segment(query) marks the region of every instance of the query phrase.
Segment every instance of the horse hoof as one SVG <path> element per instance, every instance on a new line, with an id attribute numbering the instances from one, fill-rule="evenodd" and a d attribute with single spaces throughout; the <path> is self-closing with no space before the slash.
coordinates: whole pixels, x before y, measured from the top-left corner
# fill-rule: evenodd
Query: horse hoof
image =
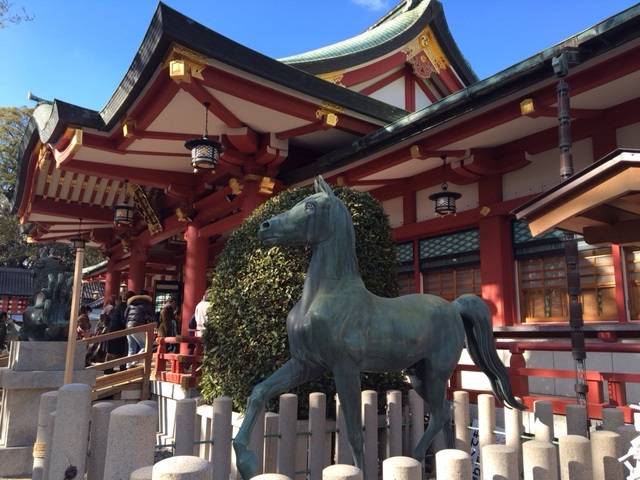
<path id="1" fill-rule="evenodd" d="M 258 464 L 257 458 L 255 456 L 251 451 L 246 450 L 237 456 L 236 464 L 237 468 L 241 475 L 244 480 L 248 480 L 255 476 Z"/>

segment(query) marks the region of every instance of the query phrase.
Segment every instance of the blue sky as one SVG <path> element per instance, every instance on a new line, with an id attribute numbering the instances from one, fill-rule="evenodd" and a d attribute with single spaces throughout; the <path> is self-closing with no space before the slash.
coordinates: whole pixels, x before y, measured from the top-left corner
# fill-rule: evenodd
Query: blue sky
<path id="1" fill-rule="evenodd" d="M 12 0 L 14 10 L 24 6 L 36 19 L 0 30 L 0 48 L 2 52 L 3 68 L 0 74 L 0 106 L 34 105 L 25 98 L 28 91 L 47 99 L 55 98 L 84 107 L 99 110 L 104 106 L 123 77 L 141 42 L 158 3 L 154 0 Z M 481 80 L 535 54 L 633 5 L 636 1 L 616 0 L 524 0 L 441 0 L 450 29 L 462 52 Z M 277 58 L 303 52 L 343 40 L 363 32 L 400 0 L 246 0 L 242 1 L 198 0 L 165 0 L 166 4 L 217 32 L 266 55 Z"/>

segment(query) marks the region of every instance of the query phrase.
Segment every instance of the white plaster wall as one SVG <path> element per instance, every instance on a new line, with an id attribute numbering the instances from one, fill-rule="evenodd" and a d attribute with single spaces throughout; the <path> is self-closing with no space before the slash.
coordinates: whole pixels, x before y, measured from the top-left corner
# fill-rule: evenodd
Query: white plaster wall
<path id="1" fill-rule="evenodd" d="M 531 194 L 538 194 L 559 183 L 560 179 L 559 169 L 560 165 L 558 149 L 554 149 L 535 155 L 531 156 L 531 162 L 528 166 L 502 176 L 504 201 Z M 591 139 L 589 138 L 573 144 L 572 153 L 575 173 L 581 170 L 594 162 Z"/>
<path id="2" fill-rule="evenodd" d="M 398 197 L 393 199 L 382 202 L 382 205 L 389 218 L 392 228 L 395 228 L 403 225 L 403 201 L 402 197 Z"/>
<path id="3" fill-rule="evenodd" d="M 617 129 L 616 134 L 617 141 L 617 145 L 621 148 L 629 148 L 640 149 L 640 123 L 636 123 L 628 126 Z"/>
<path id="4" fill-rule="evenodd" d="M 415 101 L 416 111 L 420 110 L 424 108 L 425 108 L 433 103 L 422 90 L 418 87 L 416 87 L 415 92 Z"/>
<path id="5" fill-rule="evenodd" d="M 405 98 L 404 78 L 400 78 L 385 86 L 369 95 L 370 97 L 387 103 L 403 109 L 406 109 Z"/>

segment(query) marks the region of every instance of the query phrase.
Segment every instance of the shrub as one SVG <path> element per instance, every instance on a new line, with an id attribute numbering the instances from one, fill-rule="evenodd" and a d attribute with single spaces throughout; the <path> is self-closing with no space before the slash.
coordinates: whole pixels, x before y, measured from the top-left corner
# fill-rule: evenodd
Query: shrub
<path id="1" fill-rule="evenodd" d="M 309 187 L 285 191 L 271 199 L 254 211 L 230 237 L 222 253 L 213 277 L 211 306 L 204 336 L 205 353 L 202 365 L 203 377 L 201 384 L 203 397 L 209 404 L 218 396 L 230 396 L 237 411 L 244 412 L 247 398 L 254 386 L 268 377 L 290 358 L 285 324 L 287 315 L 301 297 L 303 285 L 312 250 L 307 246 L 289 246 L 267 247 L 259 239 L 257 233 L 259 224 L 290 208 L 314 191 Z M 361 275 L 368 289 L 379 296 L 392 297 L 399 295 L 396 277 L 396 259 L 391 227 L 382 206 L 371 195 L 346 188 L 334 187 L 334 193 L 348 206 L 353 219 L 356 236 L 356 247 Z M 361 374 L 363 389 L 382 391 L 390 389 L 407 389 L 402 374 L 367 374 Z M 306 411 L 308 394 L 315 391 L 325 392 L 330 403 L 336 392 L 330 374 L 318 381 L 308 383 L 291 391 L 298 395 L 301 412 Z M 274 398 L 267 407 L 274 410 L 278 399 Z"/>

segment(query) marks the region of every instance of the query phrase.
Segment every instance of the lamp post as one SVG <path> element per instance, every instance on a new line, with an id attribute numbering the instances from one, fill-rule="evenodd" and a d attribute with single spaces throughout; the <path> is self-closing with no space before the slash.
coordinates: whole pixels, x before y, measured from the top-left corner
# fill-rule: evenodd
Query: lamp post
<path id="1" fill-rule="evenodd" d="M 65 385 L 71 383 L 73 379 L 76 339 L 76 334 L 81 297 L 82 273 L 86 240 L 81 235 L 81 231 L 82 219 L 79 219 L 79 231 L 76 237 L 70 239 L 72 246 L 76 251 L 71 307 L 69 323 L 68 338 L 65 366 L 63 381 Z"/>

